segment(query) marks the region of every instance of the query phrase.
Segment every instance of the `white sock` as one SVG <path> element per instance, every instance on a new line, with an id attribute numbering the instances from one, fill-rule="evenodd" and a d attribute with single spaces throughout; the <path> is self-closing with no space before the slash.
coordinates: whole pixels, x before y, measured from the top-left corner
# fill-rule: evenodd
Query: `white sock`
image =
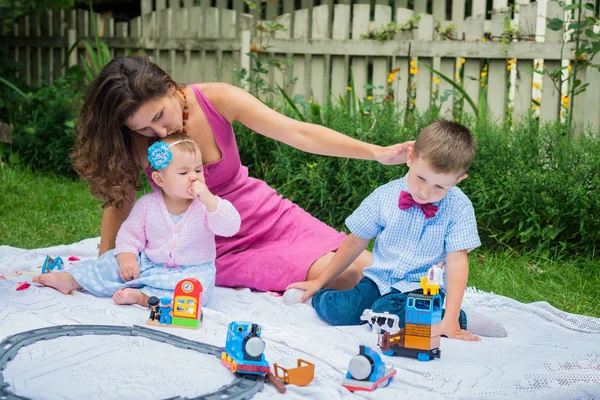
<path id="1" fill-rule="evenodd" d="M 462 308 L 467 317 L 467 330 L 474 334 L 486 337 L 507 337 L 507 332 L 503 325 L 496 321 L 481 315 L 470 309 L 463 307 Z"/>
<path id="2" fill-rule="evenodd" d="M 283 299 L 284 304 L 288 305 L 292 305 L 300 303 L 300 298 L 304 295 L 305 291 L 305 290 L 294 288 L 292 288 L 284 292 Z M 305 301 L 304 304 L 306 304 L 311 305 L 312 299 L 312 297 L 311 297 Z"/>

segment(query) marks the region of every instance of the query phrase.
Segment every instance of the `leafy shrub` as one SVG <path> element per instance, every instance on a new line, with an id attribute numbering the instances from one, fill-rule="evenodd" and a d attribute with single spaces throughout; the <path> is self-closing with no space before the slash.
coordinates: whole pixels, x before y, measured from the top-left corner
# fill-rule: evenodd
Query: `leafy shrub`
<path id="1" fill-rule="evenodd" d="M 589 134 L 571 140 L 562 124 L 538 126 L 534 120 L 519 123 L 513 131 L 504 131 L 500 125 L 482 123 L 475 131 L 474 124 L 468 124 L 478 139 L 478 151 L 468 179 L 460 183 L 460 187 L 471 199 L 475 207 L 481 237 L 488 246 L 507 245 L 525 249 L 542 248 L 562 254 L 594 252 L 600 243 L 600 197 L 594 193 L 600 184 L 600 141 Z M 235 128 L 243 163 L 249 167 L 251 175 L 265 180 L 281 193 L 326 223 L 339 229 L 344 229 L 344 220 L 375 187 L 405 175 L 407 166 L 384 166 L 377 163 L 307 154 L 261 136 L 238 124 Z M 307 120 L 321 122 L 326 126 L 361 140 L 380 145 L 388 145 L 414 139 L 421 128 L 435 120 L 436 114 L 420 115 L 408 126 L 403 125 L 405 119 L 391 107 L 384 104 L 372 109 L 369 114 L 352 114 L 340 107 L 327 106 L 318 113 L 304 116 Z M 286 113 L 294 117 L 296 111 L 287 108 Z"/>
<path id="2" fill-rule="evenodd" d="M 30 101 L 26 102 L 16 100 L 12 107 L 15 120 L 11 121 L 14 127 L 13 136 L 13 150 L 20 155 L 21 161 L 35 170 L 53 172 L 67 176 L 76 176 L 71 166 L 71 162 L 68 156 L 74 145 L 74 125 L 83 96 L 76 83 L 81 78 L 80 74 L 73 72 L 65 77 L 56 79 L 52 85 L 45 84 L 28 94 Z"/>

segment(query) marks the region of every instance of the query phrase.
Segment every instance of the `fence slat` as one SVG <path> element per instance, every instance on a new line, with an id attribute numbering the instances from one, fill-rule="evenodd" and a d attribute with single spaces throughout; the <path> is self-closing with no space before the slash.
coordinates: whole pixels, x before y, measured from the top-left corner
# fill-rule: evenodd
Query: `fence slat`
<path id="1" fill-rule="evenodd" d="M 383 98 L 388 92 L 387 85 L 388 87 L 387 81 L 388 73 L 390 72 L 389 67 L 389 57 L 373 57 L 373 74 L 372 83 L 375 88 L 373 90 L 373 98 L 379 97 Z M 391 22 L 392 14 L 391 7 L 386 5 L 375 5 L 375 19 L 373 25 L 373 29 L 377 29 L 385 27 Z"/>
<path id="2" fill-rule="evenodd" d="M 452 0 L 452 8 L 451 19 L 455 26 L 457 33 L 457 38 L 461 40 L 464 35 L 465 27 L 465 17 L 466 3 L 465 5 L 466 0 Z"/>
<path id="3" fill-rule="evenodd" d="M 560 88 L 557 88 L 548 73 L 544 73 L 542 80 L 542 90 L 540 112 L 540 121 L 555 121 L 559 117 L 560 103 Z M 564 20 L 564 12 L 561 6 L 555 1 L 547 2 L 547 10 L 546 15 L 548 19 L 557 18 Z M 564 33 L 563 29 L 556 31 L 551 30 L 546 27 L 544 36 L 546 43 L 556 43 L 557 48 L 560 46 Z M 551 72 L 560 67 L 560 61 L 543 60 L 543 70 Z"/>
<path id="4" fill-rule="evenodd" d="M 415 1 L 414 4 L 414 13 L 418 15 L 419 14 L 426 14 L 427 12 L 427 1 Z"/>
<path id="5" fill-rule="evenodd" d="M 394 94 L 397 107 L 406 108 L 407 93 L 409 81 L 410 60 L 406 55 L 394 57 L 393 61 L 392 70 L 400 68 L 400 70 L 396 73 L 395 80 L 393 83 Z M 396 20 L 397 24 L 403 26 L 408 20 L 414 16 L 414 11 L 406 8 L 398 8 L 396 11 Z M 411 29 L 396 36 L 405 40 L 412 40 L 413 35 Z"/>
<path id="6" fill-rule="evenodd" d="M 313 56 L 311 62 L 311 74 L 310 85 L 312 89 L 312 98 L 319 104 L 325 104 L 329 90 L 329 66 L 326 62 L 325 56 Z M 313 8 L 312 19 L 312 39 L 328 39 L 329 6 L 325 4 Z"/>
<path id="7" fill-rule="evenodd" d="M 368 80 L 368 62 L 366 57 L 355 57 L 351 57 L 351 70 L 354 87 L 354 95 L 361 99 L 365 98 L 367 94 L 366 87 Z M 368 33 L 370 18 L 370 5 L 366 4 L 355 4 L 353 7 L 353 13 L 354 17 L 352 27 L 352 40 L 360 40 L 361 34 L 365 34 Z"/>
<path id="8" fill-rule="evenodd" d="M 515 122 L 529 114 L 531 109 L 533 84 L 533 76 L 531 71 L 534 66 L 532 60 L 517 60 L 515 78 L 510 80 L 515 83 L 513 84 L 515 92 L 514 96 L 513 117 Z M 537 2 L 531 4 L 521 5 L 519 9 L 519 30 L 522 36 L 526 36 L 535 37 L 537 18 Z"/>
<path id="9" fill-rule="evenodd" d="M 203 66 L 206 70 L 206 78 L 208 82 L 218 81 L 218 64 L 217 53 L 213 51 L 206 51 Z M 219 10 L 213 7 L 207 8 L 206 21 L 206 31 L 205 29 L 206 38 L 217 38 L 219 29 Z"/>
<path id="10" fill-rule="evenodd" d="M 446 0 L 433 0 L 432 9 L 432 13 L 435 19 L 439 21 L 445 21 L 446 19 L 446 6 L 447 8 Z"/>
<path id="11" fill-rule="evenodd" d="M 486 13 L 487 1 L 485 0 L 472 0 L 472 7 L 471 16 L 474 18 L 478 18 L 485 19 L 486 17 Z"/>
<path id="12" fill-rule="evenodd" d="M 585 104 L 584 119 L 585 126 L 590 124 L 597 129 L 600 127 L 600 70 L 598 69 L 598 65 L 592 66 L 591 65 L 587 67 L 586 76 L 589 85 L 584 93 L 579 95 L 585 99 L 584 104 Z"/>
<path id="13" fill-rule="evenodd" d="M 455 75 L 456 67 L 456 60 L 451 58 L 442 58 L 440 64 L 440 72 L 446 76 L 452 79 Z M 454 96 L 451 95 L 447 97 L 446 101 L 440 104 L 440 114 L 444 117 L 453 119 L 453 108 Z M 438 76 L 439 82 L 438 86 L 439 88 L 439 97 L 446 96 L 445 93 L 447 91 L 452 91 L 453 87 L 449 83 L 442 79 L 441 80 Z M 437 77 L 435 74 L 434 77 Z"/>
<path id="14" fill-rule="evenodd" d="M 332 66 L 331 81 L 331 93 L 334 100 L 337 100 L 340 96 L 344 98 L 347 92 L 346 87 L 348 86 L 349 76 L 349 58 L 348 54 L 343 56 L 332 56 L 331 59 Z M 350 6 L 345 4 L 336 4 L 334 7 L 334 14 L 332 34 L 332 39 L 343 40 L 348 39 L 350 34 L 349 25 L 350 27 Z"/>
<path id="15" fill-rule="evenodd" d="M 478 105 L 481 88 L 481 64 L 480 59 L 466 58 L 463 67 L 463 77 L 464 75 L 463 86 L 465 91 L 475 104 Z M 472 107 L 464 100 L 462 109 L 464 114 L 474 115 Z"/>
<path id="16" fill-rule="evenodd" d="M 430 108 L 431 102 L 432 74 L 427 68 L 418 67 L 417 81 L 416 83 L 417 87 L 416 106 L 418 111 L 425 111 Z M 418 25 L 417 36 L 418 40 L 432 41 L 434 33 L 434 20 L 432 15 L 426 15 L 422 15 Z M 419 57 L 419 63 L 431 67 L 433 63 L 432 58 L 428 57 Z"/>
<path id="17" fill-rule="evenodd" d="M 171 15 L 172 21 L 171 26 L 170 37 L 179 38 L 184 37 L 186 29 L 189 23 L 189 8 L 171 7 L 172 11 Z M 170 50 L 170 58 L 172 65 L 172 78 L 177 82 L 186 82 L 186 58 L 185 49 L 180 48 Z"/>
<path id="18" fill-rule="evenodd" d="M 507 64 L 505 60 L 490 60 L 488 71 L 489 76 L 488 83 L 487 109 L 489 114 L 503 121 L 505 116 L 507 85 L 506 75 L 507 69 Z"/>
<path id="19" fill-rule="evenodd" d="M 306 62 L 305 57 L 299 56 L 295 56 L 294 59 L 293 76 L 297 79 L 293 86 L 293 95 L 300 95 L 307 99 L 310 93 L 310 88 L 306 86 L 308 85 Z M 308 35 L 308 18 L 309 14 L 307 9 L 302 9 L 294 11 L 294 28 L 293 35 L 294 39 L 306 39 Z"/>

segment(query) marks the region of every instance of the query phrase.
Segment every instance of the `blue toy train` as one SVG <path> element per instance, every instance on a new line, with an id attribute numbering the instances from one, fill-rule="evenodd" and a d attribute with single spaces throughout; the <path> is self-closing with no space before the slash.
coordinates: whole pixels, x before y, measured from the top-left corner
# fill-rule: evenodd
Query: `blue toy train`
<path id="1" fill-rule="evenodd" d="M 235 373 L 252 374 L 265 374 L 270 372 L 270 366 L 264 356 L 265 342 L 260 338 L 261 332 L 261 328 L 258 324 L 246 322 L 240 322 L 232 321 L 229 325 L 225 348 L 223 350 L 221 357 L 222 364 Z"/>
<path id="2" fill-rule="evenodd" d="M 367 346 L 361 345 L 359 348 L 359 354 L 353 357 L 349 364 L 348 371 L 342 385 L 351 391 L 372 391 L 381 385 L 388 386 L 392 378 L 396 374 L 396 370 L 389 366 L 386 366 L 378 353 Z"/>

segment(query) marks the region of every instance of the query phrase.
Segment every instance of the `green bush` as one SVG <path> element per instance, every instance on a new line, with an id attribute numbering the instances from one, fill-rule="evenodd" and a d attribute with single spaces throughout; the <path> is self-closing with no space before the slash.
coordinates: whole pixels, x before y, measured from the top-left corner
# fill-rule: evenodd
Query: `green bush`
<path id="1" fill-rule="evenodd" d="M 517 125 L 513 131 L 504 131 L 500 125 L 487 124 L 474 131 L 478 141 L 478 152 L 468 178 L 459 186 L 473 200 L 482 239 L 488 246 L 507 245 L 527 249 L 547 249 L 549 256 L 582 253 L 593 254 L 600 243 L 600 197 L 593 193 L 600 183 L 600 140 L 584 135 L 574 140 L 566 136 L 564 127 L 558 124 L 539 127 L 535 121 L 526 121 Z M 261 136 L 238 124 L 236 130 L 242 161 L 249 167 L 251 175 L 265 180 L 282 194 L 325 222 L 339 229 L 344 229 L 344 220 L 376 186 L 403 176 L 408 171 L 405 165 L 388 167 L 374 162 L 317 156 L 304 153 Z M 387 145 L 414 139 L 421 128 L 436 120 L 433 114 L 419 116 L 409 125 L 404 125 L 404 118 L 390 106 L 383 105 L 372 109 L 369 114 L 351 113 L 340 107 L 325 107 L 321 116 L 304 116 L 308 120 L 322 119 L 324 125 L 358 139 L 381 145 Z M 284 111 L 293 117 L 295 111 L 289 109 Z M 466 123 L 473 129 L 475 124 Z"/>
<path id="2" fill-rule="evenodd" d="M 63 78 L 56 79 L 52 85 L 45 84 L 28 93 L 29 102 L 21 101 L 17 99 L 11 107 L 14 120 L 10 122 L 14 125 L 13 138 L 13 151 L 19 154 L 22 162 L 35 170 L 54 172 L 61 175 L 75 177 L 68 154 L 74 147 L 74 125 L 83 97 L 76 82 L 80 80 L 81 75 L 77 73 L 72 73 Z"/>

